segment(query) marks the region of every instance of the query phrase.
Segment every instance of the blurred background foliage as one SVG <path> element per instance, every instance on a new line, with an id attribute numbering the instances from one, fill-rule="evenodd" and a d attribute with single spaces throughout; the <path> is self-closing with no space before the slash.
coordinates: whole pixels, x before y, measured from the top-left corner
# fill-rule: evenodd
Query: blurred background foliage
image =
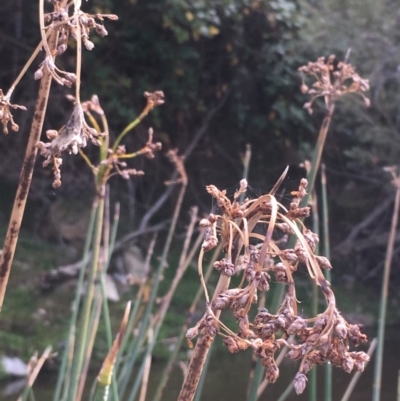
<path id="1" fill-rule="evenodd" d="M 321 56 L 336 55 L 340 61 L 351 47 L 350 61 L 362 76 L 371 80 L 371 107 L 366 110 L 361 99 L 350 97 L 341 100 L 335 113 L 324 156 L 328 176 L 332 227 L 333 264 L 338 273 L 374 285 L 380 278 L 392 203 L 383 201 L 394 196 L 389 177 L 381 167 L 398 163 L 400 151 L 399 81 L 400 77 L 400 12 L 396 1 L 350 0 L 118 0 L 92 0 L 82 6 L 96 12 L 118 14 L 119 22 L 105 22 L 109 35 L 103 39 L 93 37 L 95 49 L 85 53 L 82 82 L 83 99 L 97 93 L 108 118 L 113 138 L 139 113 L 145 104 L 143 91 L 164 90 L 167 103 L 155 110 L 125 143 L 128 149 L 137 149 L 146 142 L 148 126 L 154 127 L 156 140 L 163 141 L 164 151 L 154 160 L 133 160 L 133 167 L 145 169 L 147 176 L 126 181 L 115 177 L 111 195 L 122 202 L 123 215 L 122 232 L 132 231 L 143 214 L 164 191 L 163 183 L 174 170 L 163 155 L 169 148 L 178 148 L 182 154 L 196 144 L 185 160 L 189 178 L 189 192 L 185 199 L 186 209 L 196 203 L 205 214 L 213 207 L 204 185 L 212 184 L 233 190 L 242 175 L 241 157 L 247 143 L 253 147 L 249 179 L 250 187 L 257 193 L 268 190 L 287 165 L 291 166 L 286 184 L 287 193 L 298 185 L 298 179 L 306 174 L 299 164 L 310 156 L 324 112 L 322 102 L 311 117 L 303 108 L 306 99 L 299 89 L 301 82 L 297 68 Z M 65 204 L 76 213 L 86 211 L 92 195 L 91 174 L 78 156 L 63 159 L 63 186 L 55 191 L 51 186 L 51 173 L 42 169 L 38 160 L 25 227 L 31 233 L 53 241 L 66 242 L 57 224 Z M 2 0 L 0 7 L 0 86 L 6 90 L 39 40 L 37 2 L 26 0 Z M 6 223 L 18 177 L 38 85 L 33 79 L 33 67 L 16 90 L 12 102 L 28 106 L 28 112 L 16 112 L 16 120 L 21 126 L 20 132 L 0 137 L 0 222 Z M 70 89 L 54 86 L 45 128 L 58 129 L 66 122 L 72 106 L 64 99 Z M 70 49 L 59 61 L 67 71 L 74 67 L 74 49 Z M 169 216 L 174 204 L 173 195 L 152 221 Z M 393 283 L 400 281 L 400 273 L 393 270 Z M 400 262 L 400 248 L 396 247 L 396 263 Z M 97 149 L 90 150 L 95 158 Z"/>

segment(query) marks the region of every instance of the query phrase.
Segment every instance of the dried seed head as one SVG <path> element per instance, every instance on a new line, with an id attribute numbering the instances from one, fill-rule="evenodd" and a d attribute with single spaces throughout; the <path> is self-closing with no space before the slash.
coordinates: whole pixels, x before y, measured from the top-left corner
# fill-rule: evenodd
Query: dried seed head
<path id="1" fill-rule="evenodd" d="M 299 70 L 303 76 L 301 88 L 302 93 L 308 93 L 311 97 L 310 101 L 303 106 L 312 114 L 312 106 L 315 100 L 319 97 L 324 97 L 327 107 L 338 99 L 342 95 L 350 93 L 357 93 L 363 98 L 365 105 L 369 105 L 369 100 L 364 93 L 369 90 L 369 81 L 360 77 L 355 71 L 354 67 L 350 64 L 343 62 L 338 63 L 336 69 L 333 67 L 334 57 L 330 56 L 326 61 L 324 57 L 318 58 L 316 62 L 310 62 L 305 66 L 300 67 Z M 305 83 L 304 79 L 307 75 L 316 80 L 310 90 Z"/>
<path id="2" fill-rule="evenodd" d="M 319 265 L 322 269 L 331 270 L 332 268 L 332 266 L 330 262 L 326 257 L 320 256 L 315 256 L 316 259 Z"/>
<path id="3" fill-rule="evenodd" d="M 280 263 L 275 264 L 273 268 L 273 270 L 275 274 L 275 279 L 277 282 L 286 283 L 288 279 L 286 272 L 286 269 L 283 263 L 279 262 Z"/>
<path id="4" fill-rule="evenodd" d="M 218 245 L 218 240 L 214 233 L 213 227 L 207 227 L 204 232 L 204 240 L 202 244 L 202 247 L 205 252 L 210 250 L 214 248 Z"/>
<path id="5" fill-rule="evenodd" d="M 296 335 L 301 333 L 306 327 L 306 323 L 304 319 L 300 317 L 297 317 L 290 325 L 287 331 L 288 334 L 291 335 Z"/>
<path id="6" fill-rule="evenodd" d="M 95 47 L 93 42 L 87 39 L 85 40 L 83 40 L 84 46 L 85 44 L 86 49 L 90 51 Z"/>
<path id="7" fill-rule="evenodd" d="M 353 370 L 354 366 L 354 361 L 352 357 L 348 354 L 347 354 L 343 360 L 342 363 L 342 367 L 345 372 L 349 373 Z"/>
<path id="8" fill-rule="evenodd" d="M 60 176 L 59 165 L 54 164 L 57 159 L 61 160 L 61 152 L 66 151 L 69 153 L 77 154 L 79 149 L 87 145 L 87 140 L 90 139 L 95 144 L 101 144 L 95 136 L 100 136 L 105 135 L 98 132 L 87 125 L 84 119 L 83 109 L 80 104 L 76 104 L 72 113 L 67 123 L 58 131 L 50 130 L 46 133 L 51 142 L 46 143 L 40 142 L 36 145 L 40 151 L 40 154 L 46 158 L 46 166 L 53 164 L 53 173 L 56 178 Z M 57 185 L 61 183 L 58 179 Z"/>
<path id="9" fill-rule="evenodd" d="M 158 106 L 164 104 L 165 100 L 164 99 L 164 95 L 163 91 L 156 91 L 152 93 L 150 92 L 145 92 L 144 95 L 147 99 L 147 105 L 148 111 L 149 111 Z"/>
<path id="10" fill-rule="evenodd" d="M 59 56 L 60 55 L 64 53 L 67 49 L 67 44 L 65 43 L 60 44 L 57 48 L 57 52 Z M 35 75 L 35 79 L 40 79 L 41 77 L 40 78 L 36 78 L 36 73 Z"/>
<path id="11" fill-rule="evenodd" d="M 363 372 L 365 367 L 365 365 L 370 359 L 370 358 L 366 353 L 362 352 L 350 352 L 349 355 L 353 358 L 354 362 L 354 369 L 359 372 Z"/>
<path id="12" fill-rule="evenodd" d="M 230 260 L 223 258 L 223 259 L 214 263 L 214 268 L 219 271 L 223 274 L 230 277 L 231 276 L 233 275 L 235 268 L 235 267 L 231 260 Z"/>
<path id="13" fill-rule="evenodd" d="M 239 348 L 235 340 L 232 336 L 228 336 L 224 338 L 223 342 L 227 347 L 229 352 L 234 353 L 235 353 L 239 352 Z"/>
<path id="14" fill-rule="evenodd" d="M 43 70 L 41 66 L 34 74 L 34 79 L 37 80 L 41 79 L 43 76 Z"/>
<path id="15" fill-rule="evenodd" d="M 292 360 L 296 360 L 302 357 L 303 355 L 303 350 L 301 346 L 292 349 L 287 353 L 287 357 Z"/>
<path id="16" fill-rule="evenodd" d="M 335 332 L 338 337 L 342 339 L 345 339 L 347 336 L 347 328 L 345 322 L 342 320 L 340 320 L 338 324 L 335 325 Z"/>
<path id="17" fill-rule="evenodd" d="M 298 261 L 298 256 L 295 251 L 296 250 L 290 249 L 284 249 L 286 250 L 282 250 L 279 255 L 282 259 L 293 263 Z"/>
<path id="18" fill-rule="evenodd" d="M 279 370 L 278 366 L 274 363 L 266 367 L 266 379 L 271 383 L 275 383 L 279 376 Z"/>
<path id="19" fill-rule="evenodd" d="M 14 121 L 11 112 L 10 108 L 17 109 L 26 110 L 26 107 L 21 105 L 11 104 L 8 97 L 4 95 L 0 88 L 0 122 L 3 127 L 3 133 L 8 135 L 8 123 L 13 131 L 18 131 L 19 127 Z"/>
<path id="20" fill-rule="evenodd" d="M 108 33 L 104 26 L 105 25 L 100 24 L 96 24 L 95 27 L 96 32 L 99 36 L 103 37 L 107 35 L 108 35 Z"/>
<path id="21" fill-rule="evenodd" d="M 201 227 L 210 227 L 211 225 L 210 221 L 208 219 L 204 218 L 200 220 L 199 225 Z"/>
<path id="22" fill-rule="evenodd" d="M 293 382 L 295 390 L 298 395 L 302 393 L 303 393 L 304 390 L 306 386 L 308 380 L 305 374 L 298 372 L 295 377 Z"/>

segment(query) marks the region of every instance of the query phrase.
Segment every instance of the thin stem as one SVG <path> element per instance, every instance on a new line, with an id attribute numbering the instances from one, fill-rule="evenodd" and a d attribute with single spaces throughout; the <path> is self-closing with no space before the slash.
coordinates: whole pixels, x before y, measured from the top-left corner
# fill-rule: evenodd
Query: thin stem
<path id="1" fill-rule="evenodd" d="M 322 207 L 323 236 L 323 244 L 324 254 L 326 258 L 330 259 L 330 250 L 329 227 L 328 198 L 327 193 L 327 184 L 326 177 L 325 164 L 322 164 L 321 167 Z M 332 401 L 332 365 L 327 363 L 325 366 L 325 376 L 324 393 L 324 397 L 325 401 Z M 328 281 L 331 282 L 331 273 L 329 269 L 325 269 L 325 276 Z"/>
<path id="2" fill-rule="evenodd" d="M 104 198 L 101 198 L 97 200 L 98 202 L 98 211 L 93 249 L 91 268 L 89 274 L 87 288 L 83 308 L 83 312 L 81 324 L 81 331 L 78 343 L 79 348 L 77 352 L 73 370 L 71 388 L 70 387 L 69 398 L 71 400 L 75 400 L 79 378 L 81 374 L 85 352 L 85 346 L 86 346 L 90 328 L 89 326 L 91 310 L 95 287 L 95 280 L 99 265 L 99 260 L 102 234 L 102 230 L 104 215 Z"/>
<path id="3" fill-rule="evenodd" d="M 119 144 L 124 137 L 133 129 L 137 126 L 148 113 L 147 106 L 142 113 L 123 130 L 114 143 L 112 150 L 115 152 Z"/>
<path id="4" fill-rule="evenodd" d="M 36 145 L 40 138 L 41 134 L 48 101 L 52 77 L 48 70 L 44 68 L 43 75 L 41 80 L 35 108 L 34 116 L 30 132 L 16 195 L 13 206 L 5 240 L 3 247 L 3 252 L 0 258 L 0 309 L 2 308 L 6 289 L 17 243 L 31 181 L 34 168 L 37 151 Z M 49 45 L 53 50 L 56 46 L 58 36 L 57 32 L 52 32 L 49 37 Z M 64 6 L 67 0 L 64 0 L 60 6 Z"/>
<path id="5" fill-rule="evenodd" d="M 177 222 L 186 190 L 187 186 L 187 179 L 183 179 L 181 188 L 179 193 L 170 227 L 158 268 L 156 272 L 148 303 L 141 323 L 135 344 L 132 351 L 132 355 L 128 364 L 125 366 L 126 372 L 131 372 L 136 359 L 138 350 L 143 340 L 149 322 L 151 310 L 155 301 L 162 273 L 166 265 L 167 257 L 169 253 Z M 125 391 L 128 383 L 126 380 L 120 387 L 121 398 Z"/>
<path id="6" fill-rule="evenodd" d="M 396 233 L 398 221 L 400 201 L 400 181 L 398 177 L 393 181 L 396 185 L 396 190 L 395 203 L 393 212 L 390 232 L 387 247 L 384 268 L 384 274 L 382 282 L 380 305 L 378 329 L 378 341 L 374 374 L 373 395 L 373 401 L 379 401 L 380 399 L 381 382 L 384 344 L 385 328 L 387 305 L 387 301 L 389 285 L 390 273 L 393 255 L 393 250 L 396 237 Z"/>
<path id="7" fill-rule="evenodd" d="M 93 204 L 90 216 L 88 228 L 86 235 L 85 245 L 83 253 L 83 257 L 76 289 L 72 313 L 69 326 L 68 341 L 68 347 L 65 349 L 58 377 L 56 390 L 54 394 L 53 401 L 58 401 L 60 398 L 61 386 L 64 385 L 63 395 L 62 399 L 65 399 L 68 392 L 69 385 L 71 378 L 72 361 L 73 357 L 75 340 L 76 323 L 83 286 L 83 282 L 86 269 L 86 265 L 85 261 L 87 260 L 92 240 L 93 231 L 97 213 L 97 206 Z"/>
<path id="8" fill-rule="evenodd" d="M 82 46 L 81 27 L 79 19 L 80 10 L 81 2 L 80 0 L 74 0 L 74 11 L 76 26 L 76 73 L 75 92 L 75 96 L 77 104 L 81 104 L 80 95 L 81 74 L 82 54 Z"/>
<path id="9" fill-rule="evenodd" d="M 14 90 L 21 80 L 41 50 L 43 45 L 43 44 L 42 40 L 37 46 L 34 51 L 31 55 L 14 81 L 7 92 L 5 98 L 6 99 L 10 100 Z M 46 41 L 47 43 L 47 39 L 50 35 L 50 31 L 49 30 L 46 34 Z"/>
<path id="10" fill-rule="evenodd" d="M 42 40 L 41 44 L 42 43 L 46 53 L 46 57 L 48 57 L 52 58 L 52 52 L 49 45 L 47 41 L 44 23 L 44 0 L 39 0 L 39 16 L 40 32 Z"/>
<path id="11" fill-rule="evenodd" d="M 185 322 L 183 326 L 179 337 L 176 343 L 173 351 L 164 370 L 153 400 L 154 401 L 160 401 L 163 391 L 164 390 L 171 372 L 173 364 L 178 354 L 181 345 L 185 337 L 187 330 L 192 322 L 192 317 L 195 310 L 200 299 L 203 294 L 203 287 L 201 283 L 196 294 L 189 309 Z M 214 251 L 213 255 L 208 265 L 204 278 L 205 283 L 207 283 L 210 277 L 213 270 L 213 265 L 221 251 L 222 245 L 221 243 Z"/>

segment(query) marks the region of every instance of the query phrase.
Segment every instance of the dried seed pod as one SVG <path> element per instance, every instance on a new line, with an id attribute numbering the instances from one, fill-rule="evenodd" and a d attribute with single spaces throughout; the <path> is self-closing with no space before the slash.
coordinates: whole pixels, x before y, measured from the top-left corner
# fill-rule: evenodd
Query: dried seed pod
<path id="1" fill-rule="evenodd" d="M 239 348 L 235 340 L 232 336 L 228 336 L 224 338 L 223 342 L 227 347 L 229 352 L 234 353 L 235 353 L 239 352 Z"/>
<path id="2" fill-rule="evenodd" d="M 302 346 L 296 346 L 296 347 L 291 349 L 287 354 L 287 357 L 292 360 L 296 360 L 302 358 L 303 354 L 304 355 Z"/>
<path id="3" fill-rule="evenodd" d="M 229 277 L 233 275 L 235 270 L 235 267 L 231 260 L 229 260 L 224 258 L 219 261 L 216 261 L 213 266 L 216 270 L 221 271 L 221 273 Z"/>
<path id="4" fill-rule="evenodd" d="M 303 393 L 304 390 L 306 386 L 308 380 L 305 374 L 298 372 L 295 377 L 293 382 L 295 390 L 298 395 L 302 393 Z"/>
<path id="5" fill-rule="evenodd" d="M 306 327 L 306 323 L 304 319 L 300 317 L 297 317 L 290 325 L 288 329 L 287 328 L 287 333 L 290 335 L 296 335 L 301 333 Z"/>
<path id="6" fill-rule="evenodd" d="M 195 327 L 191 328 L 188 329 L 186 333 L 186 338 L 191 340 L 192 339 L 196 337 L 199 333 L 199 329 L 197 325 Z"/>
<path id="7" fill-rule="evenodd" d="M 275 383 L 279 376 L 279 370 L 278 366 L 274 363 L 268 366 L 267 366 L 265 371 L 266 373 L 266 379 L 271 383 Z"/>
<path id="8" fill-rule="evenodd" d="M 354 366 L 354 361 L 352 357 L 351 357 L 348 353 L 342 361 L 342 367 L 345 372 L 349 373 L 353 370 Z"/>
<path id="9" fill-rule="evenodd" d="M 361 333 L 362 325 L 358 324 L 350 324 L 348 327 L 348 331 L 349 339 L 353 341 L 355 346 L 357 346 L 361 344 L 362 343 L 367 341 L 367 337 L 365 334 Z"/>
<path id="10" fill-rule="evenodd" d="M 279 255 L 282 259 L 293 263 L 298 261 L 298 256 L 295 251 L 296 250 L 290 249 L 284 249 L 286 250 L 282 250 Z"/>
<path id="11" fill-rule="evenodd" d="M 350 352 L 349 355 L 353 358 L 354 362 L 354 369 L 359 372 L 363 372 L 365 367 L 365 365 L 370 359 L 370 358 L 366 353 L 361 351 L 362 352 Z"/>
<path id="12" fill-rule="evenodd" d="M 319 265 L 322 269 L 331 270 L 332 268 L 332 266 L 330 262 L 326 257 L 320 256 L 315 256 L 316 259 Z"/>
<path id="13" fill-rule="evenodd" d="M 271 279 L 271 277 L 265 272 L 261 272 L 260 277 L 256 280 L 258 281 L 257 285 L 257 289 L 261 291 L 268 291 L 269 289 L 269 282 Z"/>
<path id="14" fill-rule="evenodd" d="M 347 337 L 347 328 L 345 323 L 342 319 L 336 324 L 334 329 L 336 334 L 339 338 L 344 339 Z"/>

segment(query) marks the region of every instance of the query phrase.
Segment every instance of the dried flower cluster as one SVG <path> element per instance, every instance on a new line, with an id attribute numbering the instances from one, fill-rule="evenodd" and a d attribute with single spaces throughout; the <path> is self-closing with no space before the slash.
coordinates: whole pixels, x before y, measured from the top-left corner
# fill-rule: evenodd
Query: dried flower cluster
<path id="1" fill-rule="evenodd" d="M 54 11 L 43 16 L 46 24 L 45 29 L 49 29 L 56 30 L 59 34 L 55 53 L 51 54 L 47 54 L 46 58 L 35 73 L 35 79 L 41 79 L 43 75 L 43 69 L 46 68 L 58 83 L 70 87 L 75 83 L 76 79 L 75 74 L 65 72 L 56 67 L 54 61 L 54 56 L 63 54 L 67 49 L 68 45 L 68 41 L 70 37 L 77 39 L 77 32 L 80 32 L 82 42 L 88 51 L 94 49 L 94 43 L 89 40 L 90 31 L 94 29 L 96 33 L 102 37 L 106 36 L 108 33 L 103 24 L 96 22 L 96 20 L 103 21 L 105 18 L 113 20 L 117 20 L 118 16 L 111 14 L 95 14 L 93 15 L 85 13 L 80 10 L 75 10 L 74 14 L 70 16 L 70 5 L 69 3 L 63 8 L 59 0 L 53 0 Z"/>
<path id="2" fill-rule="evenodd" d="M 10 108 L 17 109 L 26 110 L 26 107 L 21 105 L 11 104 L 8 97 L 4 95 L 2 90 L 0 88 L 0 121 L 3 127 L 3 133 L 8 135 L 9 131 L 8 128 L 8 124 L 10 124 L 12 131 L 18 132 L 20 126 L 14 122 L 13 117 L 11 113 Z"/>
<path id="3" fill-rule="evenodd" d="M 108 158 L 101 162 L 101 165 L 105 166 L 109 166 L 110 168 L 114 168 L 115 172 L 111 175 L 119 174 L 123 179 L 129 179 L 130 176 L 139 175 L 144 175 L 144 172 L 140 170 L 132 169 L 127 168 L 127 163 L 122 160 L 123 159 L 129 158 L 140 155 L 143 155 L 150 159 L 155 157 L 154 152 L 161 150 L 162 146 L 161 142 L 153 142 L 153 130 L 151 127 L 148 132 L 148 140 L 144 147 L 138 151 L 132 154 L 127 154 L 126 151 L 125 146 L 121 145 L 117 147 L 116 152 L 111 149 L 108 150 Z"/>
<path id="4" fill-rule="evenodd" d="M 61 180 L 60 167 L 62 163 L 61 152 L 66 151 L 69 153 L 77 154 L 79 148 L 86 147 L 88 139 L 95 145 L 99 146 L 101 144 L 99 137 L 105 136 L 107 133 L 99 133 L 93 128 L 88 126 L 85 120 L 82 106 L 80 104 L 76 104 L 72 113 L 68 121 L 59 131 L 53 130 L 48 130 L 46 134 L 50 142 L 46 143 L 40 141 L 37 145 L 41 155 L 46 157 L 42 167 L 46 167 L 52 164 L 54 176 L 53 186 L 56 188 L 61 185 Z"/>
<path id="5" fill-rule="evenodd" d="M 303 76 L 301 88 L 302 92 L 311 96 L 311 100 L 303 106 L 311 115 L 314 101 L 319 97 L 324 97 L 327 105 L 334 104 L 337 99 L 341 96 L 350 93 L 356 93 L 362 96 L 364 102 L 367 107 L 370 105 L 370 101 L 363 93 L 369 90 L 369 80 L 361 78 L 352 65 L 345 62 L 340 62 L 334 65 L 335 56 L 331 54 L 326 61 L 324 57 L 318 58 L 316 62 L 310 62 L 305 66 L 300 67 L 299 70 Z M 311 76 L 315 81 L 310 89 L 305 82 L 305 76 Z"/>
<path id="6" fill-rule="evenodd" d="M 86 147 L 89 139 L 96 146 L 102 146 L 102 138 L 109 134 L 106 132 L 100 132 L 86 123 L 84 114 L 92 117 L 91 112 L 95 112 L 101 116 L 104 116 L 104 112 L 96 95 L 92 96 L 91 100 L 80 103 L 75 102 L 75 98 L 70 95 L 66 97 L 75 103 L 74 109 L 68 121 L 59 131 L 53 130 L 49 130 L 45 133 L 50 141 L 46 143 L 41 141 L 36 143 L 41 155 L 45 157 L 42 167 L 53 166 L 53 172 L 54 176 L 53 187 L 58 188 L 61 184 L 61 176 L 60 167 L 62 163 L 61 152 L 66 151 L 70 154 L 77 154 L 80 148 Z M 127 168 L 127 164 L 123 159 L 131 158 L 142 155 L 149 159 L 154 158 L 154 154 L 162 148 L 161 142 L 153 142 L 153 130 L 151 127 L 148 132 L 148 140 L 144 146 L 138 151 L 131 153 L 126 152 L 125 146 L 121 145 L 115 147 L 115 149 L 108 149 L 106 158 L 97 167 L 91 166 L 93 172 L 97 175 L 101 166 L 107 169 L 105 181 L 113 175 L 118 175 L 127 180 L 130 176 L 137 175 L 144 175 L 143 171 Z M 145 92 L 147 103 L 144 110 L 151 109 L 164 102 L 162 90 L 154 93 Z M 111 173 L 112 168 L 116 171 Z"/>
<path id="7" fill-rule="evenodd" d="M 247 182 L 243 180 L 232 202 L 225 193 L 214 186 L 208 186 L 207 190 L 216 200 L 222 212 L 219 216 L 213 213 L 199 223 L 204 228 L 204 241 L 202 247 L 202 254 L 219 244 L 218 234 L 223 243 L 225 256 L 213 265 L 222 275 L 231 276 L 235 271 L 244 273 L 240 287 L 225 290 L 208 303 L 205 315 L 186 335 L 189 341 L 199 334 L 199 341 L 207 342 L 219 333 L 230 352 L 237 352 L 251 347 L 261 360 L 266 372 L 266 379 L 273 384 L 279 376 L 279 369 L 275 361 L 275 352 L 283 346 L 289 347 L 288 358 L 301 361 L 299 370 L 294 379 L 294 388 L 299 395 L 303 391 L 307 382 L 307 374 L 314 365 L 330 362 L 348 372 L 353 370 L 362 371 L 369 358 L 364 352 L 354 352 L 349 350 L 350 343 L 356 346 L 368 339 L 362 334 L 360 325 L 350 324 L 344 319 L 336 307 L 335 297 L 321 270 L 332 268 L 327 258 L 314 255 L 319 236 L 305 227 L 301 219 L 309 214 L 309 207 L 300 207 L 300 202 L 306 194 L 307 180 L 301 179 L 298 191 L 291 193 L 294 197 L 288 209 L 278 203 L 273 193 L 261 196 L 257 199 L 239 201 L 246 191 Z M 314 317 L 306 318 L 298 315 L 295 284 L 293 276 L 300 264 L 304 264 L 313 280 L 321 289 L 327 304 L 326 311 Z M 249 321 L 249 311 L 257 301 L 259 292 L 268 291 L 272 275 L 277 282 L 287 283 L 287 292 L 276 314 L 260 307 L 253 321 Z M 238 322 L 238 328 L 235 333 L 220 321 L 218 310 L 229 309 Z M 281 249 L 282 237 L 292 235 L 296 237 L 294 248 Z M 264 235 L 260 234 L 260 227 L 264 226 Z M 209 300 L 206 287 L 206 299 Z M 199 266 L 201 270 L 201 255 Z"/>

